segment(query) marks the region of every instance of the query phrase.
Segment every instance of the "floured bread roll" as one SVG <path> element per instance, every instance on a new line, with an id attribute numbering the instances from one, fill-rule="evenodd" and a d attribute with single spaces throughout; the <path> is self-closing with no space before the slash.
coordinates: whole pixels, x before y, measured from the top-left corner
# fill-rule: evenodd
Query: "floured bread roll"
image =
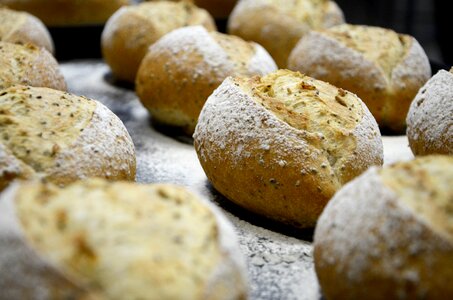
<path id="1" fill-rule="evenodd" d="M 201 26 L 192 26 L 176 30 L 166 35 L 150 47 L 139 68 L 136 81 L 136 92 L 143 104 L 151 113 L 154 120 L 163 124 L 181 127 L 189 134 L 193 133 L 199 114 L 207 98 L 221 83 L 228 76 L 242 75 L 247 76 L 267 74 L 277 69 L 275 63 L 267 52 L 258 44 L 244 41 L 240 38 L 215 32 L 209 32 Z"/>
<path id="2" fill-rule="evenodd" d="M 441 70 L 427 82 L 420 90 L 411 105 L 409 111 L 407 118 L 407 134 L 412 152 L 416 155 L 441 154 L 453 154 L 453 69 L 449 72 Z"/>
<path id="3" fill-rule="evenodd" d="M 373 168 L 340 190 L 329 203 L 319 219 L 314 236 L 314 254 L 316 271 L 324 294 L 327 299 L 450 299 L 453 295 L 453 287 L 451 283 L 453 279 L 453 204 L 453 157 L 443 156 L 432 156 L 395 164 L 383 169 Z"/>
<path id="4" fill-rule="evenodd" d="M 329 29 L 311 32 L 302 38 L 290 55 L 288 64 L 289 68 L 328 82 L 357 94 L 366 104 L 382 129 L 397 133 L 404 133 L 406 116 L 411 102 L 418 91 L 429 78 L 431 74 L 430 64 L 424 51 L 416 40 L 411 36 L 399 34 L 391 30 L 375 27 L 352 25 L 340 25 Z"/>
<path id="5" fill-rule="evenodd" d="M 210 96 L 203 109 L 194 136 L 194 144 L 201 164 L 213 186 L 221 193 L 232 201 L 256 213 L 299 227 L 312 227 L 328 201 L 341 186 L 363 172 L 372 165 L 381 165 L 383 161 L 383 149 L 379 129 L 374 119 L 362 101 L 355 95 L 326 83 L 295 72 L 281 70 L 266 76 L 247 78 L 227 78 L 217 90 Z"/>
<path id="6" fill-rule="evenodd" d="M 228 25 L 228 32 L 241 37 L 246 40 L 254 41 L 262 45 L 270 53 L 277 63 L 280 68 L 286 68 L 288 57 L 291 51 L 300 39 L 311 30 L 325 28 L 344 23 L 344 18 L 342 12 L 335 2 L 328 0 L 297 0 L 293 1 L 283 0 L 240 0 L 231 14 Z"/>
<path id="7" fill-rule="evenodd" d="M 21 45 L 0 41 L 0 89 L 2 89 L 17 84 L 41 87 L 47 87 L 64 91 L 67 89 L 64 78 L 60 72 L 58 64 L 54 57 L 46 50 L 30 44 Z"/>
<path id="8" fill-rule="evenodd" d="M 142 3 L 138 5 L 124 7 L 116 12 L 109 20 L 106 25 L 102 35 L 102 48 L 103 56 L 116 78 L 127 81 L 134 82 L 138 68 L 150 45 L 156 42 L 161 37 L 175 29 L 186 26 L 197 25 L 201 25 L 210 30 L 216 30 L 214 21 L 210 15 L 204 10 L 199 8 L 192 4 L 184 2 L 156 1 L 148 3 Z"/>
<path id="9" fill-rule="evenodd" d="M 180 187 L 168 185 L 138 185 L 133 183 L 119 182 L 112 183 L 99 179 L 92 179 L 59 188 L 52 184 L 30 183 L 13 184 L 0 197 L 0 279 L 1 299 L 15 300 L 30 299 L 107 299 L 111 300 L 140 299 L 245 299 L 247 294 L 244 264 L 232 225 L 216 210 L 196 196 Z"/>
<path id="10" fill-rule="evenodd" d="M 0 0 L 0 5 L 6 5 L 6 6 L 16 10 L 28 12 L 42 20 L 47 26 L 59 27 L 83 25 L 93 25 L 104 24 L 107 19 L 118 9 L 122 6 L 129 4 L 129 0 L 48 0 Z"/>
<path id="11" fill-rule="evenodd" d="M 101 103 L 52 89 L 20 86 L 14 86 L 0 91 L 0 187 L 4 187 L 12 180 L 16 178 L 24 178 L 39 177 L 60 185 L 64 185 L 81 178 L 90 177 L 102 177 L 113 180 L 135 180 L 136 163 L 134 146 L 128 133 L 120 119 Z"/>
<path id="12" fill-rule="evenodd" d="M 31 43 L 39 47 L 43 47 L 51 53 L 54 53 L 54 47 L 52 39 L 46 27 L 39 19 L 32 15 L 27 13 L 11 10 L 4 7 L 0 7 L 0 41 L 21 44 Z"/>

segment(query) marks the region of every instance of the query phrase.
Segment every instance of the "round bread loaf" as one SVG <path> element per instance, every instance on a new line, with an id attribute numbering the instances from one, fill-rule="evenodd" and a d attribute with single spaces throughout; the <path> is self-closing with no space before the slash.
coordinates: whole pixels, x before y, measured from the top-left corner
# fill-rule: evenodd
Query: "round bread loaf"
<path id="1" fill-rule="evenodd" d="M 17 84 L 41 87 L 47 87 L 64 91 L 67 89 L 64 78 L 60 72 L 58 64 L 54 57 L 48 51 L 43 48 L 39 48 L 31 44 L 21 45 L 10 43 L 0 41 L 0 89 L 2 89 Z"/>
<path id="2" fill-rule="evenodd" d="M 201 164 L 213 186 L 222 194 L 234 202 L 258 214 L 299 227 L 313 227 L 327 202 L 342 185 L 360 174 L 372 165 L 381 165 L 383 161 L 383 147 L 378 127 L 374 119 L 362 101 L 355 95 L 324 82 L 288 70 L 281 70 L 263 77 L 241 78 L 227 78 L 217 90 L 208 99 L 201 113 L 194 135 L 194 144 Z"/>
<path id="3" fill-rule="evenodd" d="M 24 178 L 39 177 L 60 185 L 65 185 L 80 178 L 91 177 L 102 177 L 113 180 L 135 180 L 136 163 L 134 146 L 130 137 L 122 122 L 107 108 L 99 102 L 51 89 L 20 86 L 14 86 L 0 91 L 0 187 L 4 187 L 15 178 Z"/>
<path id="4" fill-rule="evenodd" d="M 31 43 L 39 47 L 43 47 L 51 53 L 54 53 L 54 47 L 52 39 L 46 27 L 39 19 L 32 15 L 27 13 L 11 10 L 4 7 L 0 7 L 0 41 L 21 44 Z"/>
<path id="5" fill-rule="evenodd" d="M 95 25 L 102 24 L 118 9 L 122 6 L 129 4 L 129 0 L 86 0 L 82 1 L 78 0 L 0 0 L 0 5 L 6 5 L 6 6 L 16 10 L 28 12 L 42 20 L 46 25 L 55 27 L 64 26 Z"/>
<path id="6" fill-rule="evenodd" d="M 114 300 L 137 299 L 245 299 L 247 294 L 244 265 L 233 228 L 225 217 L 204 201 L 181 187 L 166 185 L 138 185 L 133 183 L 119 182 L 112 183 L 99 179 L 91 179 L 86 181 L 73 183 L 63 189 L 51 184 L 31 183 L 12 184 L 0 197 L 0 287 L 3 299 L 15 300 L 28 299 L 109 299 Z"/>
<path id="7" fill-rule="evenodd" d="M 216 27 L 213 19 L 205 10 L 201 9 L 190 3 L 184 2 L 156 1 L 157 2 L 144 3 L 134 6 L 128 6 L 121 9 L 112 16 L 107 23 L 102 35 L 102 50 L 103 56 L 106 62 L 110 67 L 115 77 L 124 81 L 134 82 L 140 63 L 147 52 L 149 46 L 154 43 L 160 38 L 171 31 L 181 27 L 193 25 L 201 25 L 210 30 L 215 30 Z"/>
<path id="8" fill-rule="evenodd" d="M 333 1 L 325 0 L 298 0 L 294 1 L 282 0 L 241 0 L 235 7 L 229 19 L 228 26 L 228 32 L 241 37 L 246 40 L 254 41 L 262 45 L 272 56 L 280 68 L 286 68 L 288 57 L 291 51 L 300 39 L 303 36 L 313 29 L 325 28 L 344 23 L 344 19 L 343 14 L 339 7 Z"/>
<path id="9" fill-rule="evenodd" d="M 154 120 L 163 124 L 181 127 L 189 134 L 193 133 L 200 112 L 207 98 L 220 84 L 225 78 L 231 75 L 241 75 L 248 76 L 265 74 L 276 70 L 276 65 L 268 53 L 259 44 L 246 42 L 237 37 L 227 35 L 215 32 L 209 32 L 201 26 L 192 26 L 176 30 L 166 35 L 149 48 L 148 52 L 141 64 L 137 75 L 136 86 L 136 92 L 143 104 L 151 113 Z"/>
<path id="10" fill-rule="evenodd" d="M 416 40 L 411 36 L 399 34 L 391 30 L 375 27 L 352 25 L 345 25 L 334 26 L 329 29 L 311 32 L 302 38 L 290 55 L 288 64 L 289 68 L 328 82 L 357 94 L 366 104 L 382 129 L 394 133 L 404 133 L 406 116 L 411 102 L 420 88 L 432 76 L 429 61 L 424 51 Z"/>
<path id="11" fill-rule="evenodd" d="M 409 111 L 407 118 L 407 134 L 412 152 L 416 155 L 441 154 L 453 154 L 453 69 L 449 72 L 441 70 L 427 82 L 420 90 L 411 105 Z"/>
<path id="12" fill-rule="evenodd" d="M 314 255 L 316 271 L 324 294 L 327 299 L 450 299 L 453 295 L 453 287 L 451 283 L 453 279 L 453 221 L 453 158 L 446 156 L 421 157 L 413 161 L 398 163 L 383 169 L 373 168 L 340 190 L 329 203 L 319 219 L 314 236 Z"/>

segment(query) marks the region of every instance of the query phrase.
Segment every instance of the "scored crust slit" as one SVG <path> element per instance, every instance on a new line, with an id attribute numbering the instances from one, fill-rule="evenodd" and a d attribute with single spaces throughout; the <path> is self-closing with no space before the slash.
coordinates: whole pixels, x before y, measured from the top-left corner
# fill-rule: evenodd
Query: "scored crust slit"
<path id="1" fill-rule="evenodd" d="M 381 165 L 383 157 L 382 141 L 376 122 L 360 99 L 353 94 L 296 72 L 281 70 L 262 77 L 241 78 L 227 78 L 219 88 L 210 96 L 203 109 L 194 136 L 194 144 L 201 164 L 209 180 L 218 191 L 232 201 L 256 213 L 299 227 L 311 227 L 315 225 L 317 218 L 325 205 L 336 191 L 344 184 L 360 174 L 372 165 Z"/>

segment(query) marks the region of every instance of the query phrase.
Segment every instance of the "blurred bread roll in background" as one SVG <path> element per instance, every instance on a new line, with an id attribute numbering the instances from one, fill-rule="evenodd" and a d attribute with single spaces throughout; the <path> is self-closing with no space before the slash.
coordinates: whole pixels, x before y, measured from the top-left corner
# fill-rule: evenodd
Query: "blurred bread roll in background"
<path id="1" fill-rule="evenodd" d="M 141 61 L 146 54 L 148 47 L 157 41 L 161 37 L 175 29 L 186 26 L 197 25 L 202 25 L 210 31 L 216 29 L 214 21 L 210 15 L 205 11 L 188 2 L 154 1 L 137 5 L 124 7 L 118 11 L 110 18 L 105 27 L 101 38 L 103 56 L 106 62 L 110 67 L 114 76 L 118 79 L 127 81 L 134 82 Z"/>
<path id="2" fill-rule="evenodd" d="M 207 98 L 222 82 L 227 76 L 245 75 L 243 76 L 263 75 L 276 70 L 277 68 L 273 60 L 263 47 L 255 43 L 246 42 L 237 37 L 214 32 L 209 32 L 202 26 L 192 26 L 176 30 L 166 35 L 150 47 L 139 68 L 136 81 L 136 92 L 144 106 L 151 112 L 153 120 L 166 125 L 181 127 L 187 134 L 192 134 L 198 119 L 199 114 Z"/>
<path id="3" fill-rule="evenodd" d="M 448 299 L 453 297 L 453 287 L 451 283 L 453 276 L 453 230 L 452 226 L 453 212 L 453 156 L 429 156 L 411 161 L 398 163 L 382 169 L 372 168 L 339 191 L 329 203 L 319 219 L 314 235 L 314 252 L 315 268 L 324 296 L 329 299 Z"/>
<path id="4" fill-rule="evenodd" d="M 2 89 L 17 84 L 41 87 L 47 87 L 64 91 L 67 89 L 65 81 L 59 69 L 59 65 L 55 59 L 46 49 L 30 44 L 22 45 L 5 42 L 0 41 L 0 89 Z"/>
<path id="5" fill-rule="evenodd" d="M 328 82 L 357 94 L 366 104 L 382 129 L 387 132 L 400 134 L 405 132 L 407 113 L 411 102 L 418 91 L 431 76 L 431 71 L 428 58 L 420 45 L 413 37 L 397 33 L 391 30 L 377 27 L 344 24 L 323 30 L 313 31 L 303 37 L 291 53 L 288 63 L 289 68 Z"/>
<path id="6" fill-rule="evenodd" d="M 363 102 L 355 95 L 326 83 L 295 72 L 280 70 L 265 76 L 245 77 L 230 77 L 210 96 L 202 110 L 194 136 L 194 145 L 201 164 L 208 178 L 216 190 L 238 205 L 269 218 L 299 227 L 313 227 L 326 204 L 340 187 L 373 165 L 383 165 L 383 148 L 378 126 Z"/>
<path id="7" fill-rule="evenodd" d="M 420 90 L 411 104 L 407 118 L 407 134 L 412 152 L 416 155 L 443 154 L 453 154 L 453 77 L 452 70 L 448 72 L 444 70 L 440 70 L 437 74 L 432 77 Z"/>
<path id="8" fill-rule="evenodd" d="M 288 57 L 291 51 L 300 39 L 311 30 L 325 28 L 344 23 L 344 17 L 342 12 L 335 2 L 328 0 L 298 0 L 294 1 L 282 0 L 242 0 L 237 3 L 228 21 L 228 33 L 239 36 L 246 40 L 254 41 L 262 45 L 272 56 L 280 68 L 286 68 Z"/>
<path id="9" fill-rule="evenodd" d="M 54 51 L 54 47 L 52 39 L 49 32 L 43 23 L 37 18 L 29 13 L 12 10 L 5 7 L 0 7 L 0 41 L 21 44 L 31 43 L 39 47 L 43 47 L 52 54 Z"/>
<path id="10" fill-rule="evenodd" d="M 238 300 L 247 298 L 247 285 L 243 260 L 233 227 L 222 214 L 202 199 L 181 187 L 166 185 L 141 185 L 123 182 L 108 182 L 98 178 L 70 184 L 65 188 L 34 182 L 14 184 L 0 196 L 0 280 L 1 298 L 10 300 L 33 299 L 218 299 Z"/>
<path id="11" fill-rule="evenodd" d="M 55 27 L 60 27 L 84 25 L 95 25 L 104 24 L 109 17 L 118 9 L 122 6 L 130 3 L 130 0 L 86 0 L 82 1 L 78 0 L 0 0 L 0 5 L 4 5 L 14 10 L 25 11 L 37 17 L 48 26 Z"/>
<path id="12" fill-rule="evenodd" d="M 135 180 L 136 165 L 135 149 L 127 130 L 117 116 L 99 102 L 52 89 L 21 86 L 15 86 L 0 90 L 0 187 L 4 187 L 16 178 L 30 178 L 35 177 L 42 178 L 59 185 L 65 185 L 78 179 L 90 177 L 101 177 L 113 180 Z"/>

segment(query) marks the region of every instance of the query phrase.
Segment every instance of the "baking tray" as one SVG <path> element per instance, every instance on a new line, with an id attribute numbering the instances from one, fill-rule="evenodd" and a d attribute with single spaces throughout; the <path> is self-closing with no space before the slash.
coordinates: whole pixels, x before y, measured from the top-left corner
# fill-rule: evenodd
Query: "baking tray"
<path id="1" fill-rule="evenodd" d="M 182 185 L 207 198 L 220 207 L 236 228 L 242 252 L 247 262 L 250 291 L 250 299 L 284 299 L 317 300 L 322 298 L 321 293 L 314 270 L 312 251 L 312 240 L 313 230 L 299 230 L 285 226 L 248 212 L 233 204 L 215 191 L 208 181 L 199 163 L 192 143 L 192 139 L 181 135 L 176 131 L 153 127 L 151 118 L 136 96 L 131 86 L 120 86 L 113 81 L 107 66 L 101 60 L 80 60 L 61 64 L 61 70 L 67 81 L 70 92 L 98 100 L 107 106 L 122 119 L 135 144 L 137 156 L 137 183 L 172 183 Z M 385 164 L 401 160 L 407 160 L 413 158 L 405 136 L 383 137 Z"/>

